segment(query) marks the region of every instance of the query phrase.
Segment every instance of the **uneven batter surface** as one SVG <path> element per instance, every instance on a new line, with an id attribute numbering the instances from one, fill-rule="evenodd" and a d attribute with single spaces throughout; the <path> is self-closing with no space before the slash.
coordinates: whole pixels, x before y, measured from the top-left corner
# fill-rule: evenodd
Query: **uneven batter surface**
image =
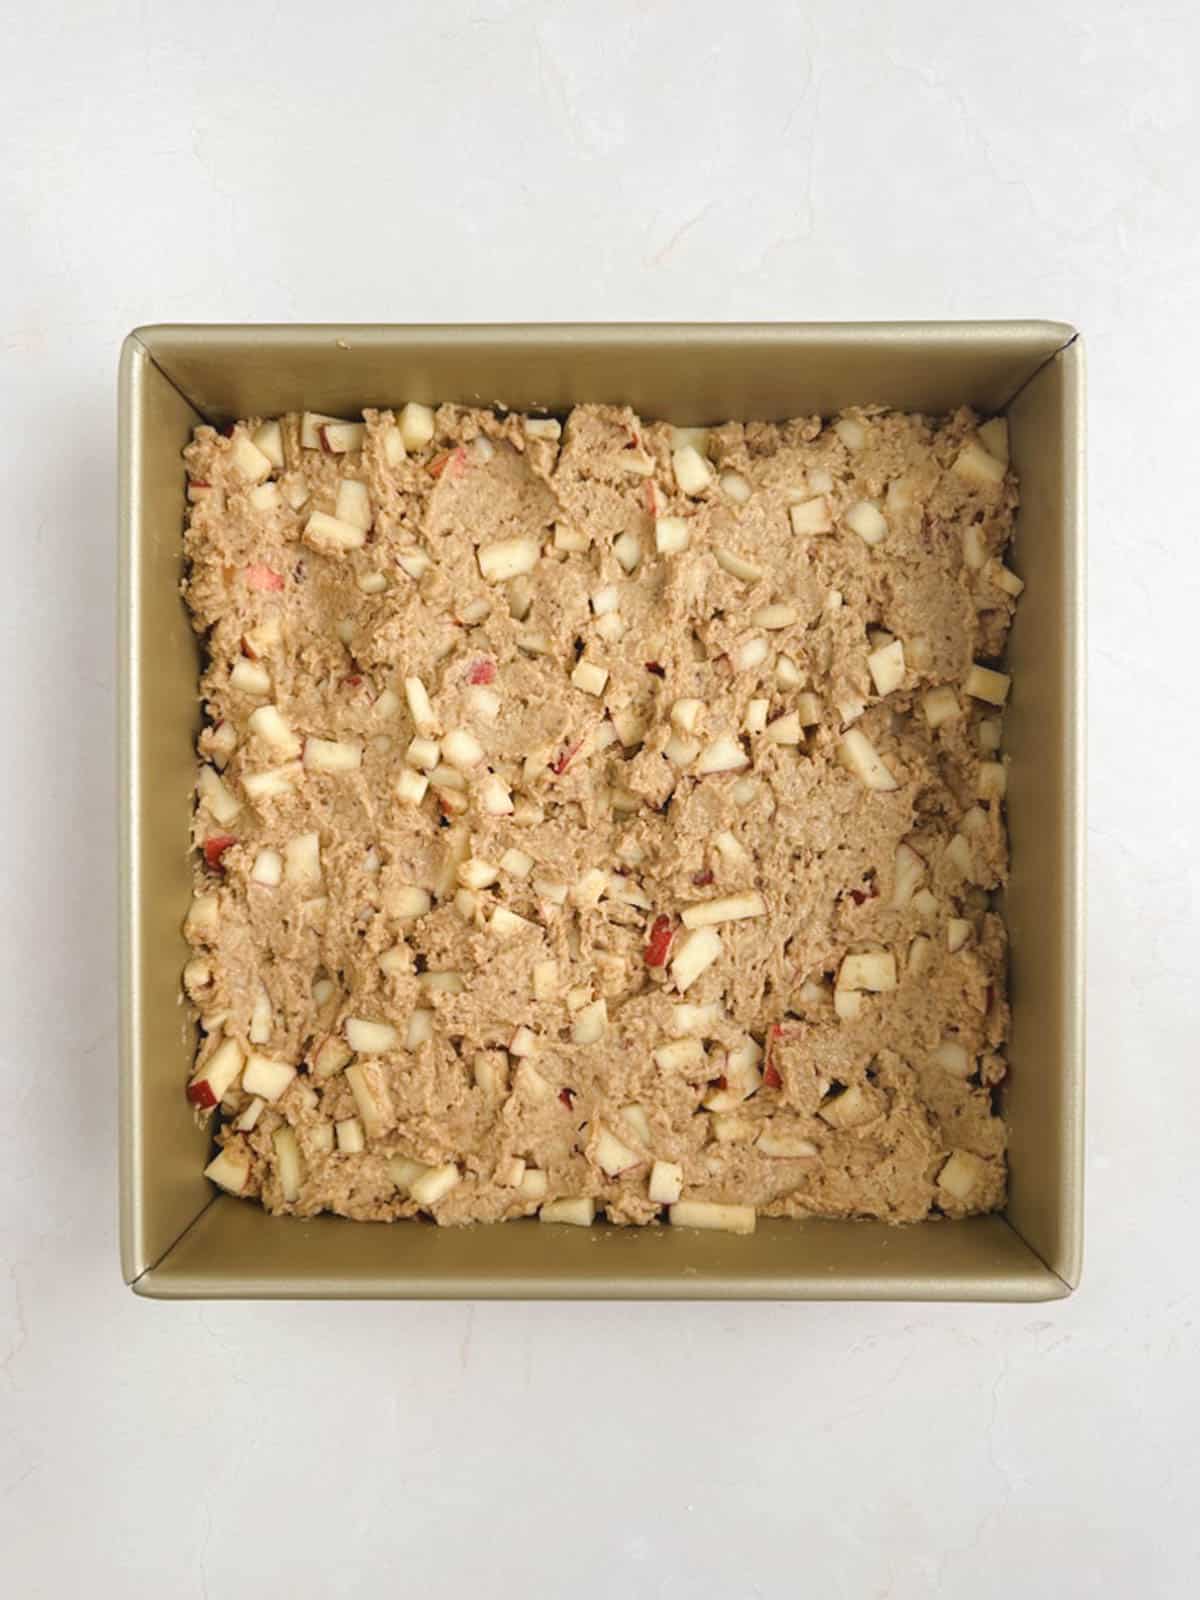
<path id="1" fill-rule="evenodd" d="M 190 1100 L 221 1117 L 213 1180 L 276 1211 L 387 1220 L 427 1212 L 441 1224 L 540 1215 L 551 1221 L 677 1222 L 749 1230 L 757 1214 L 917 1219 L 997 1209 L 1005 1197 L 1005 1131 L 994 1101 L 1006 1067 L 1005 930 L 989 899 L 1006 875 L 1000 716 L 1009 682 L 998 667 L 1020 582 L 1002 563 L 1017 499 L 1003 423 L 854 409 L 840 417 L 680 431 L 616 407 L 580 406 L 561 425 L 464 408 L 409 406 L 348 422 L 308 414 L 198 431 L 189 449 L 188 603 L 207 646 L 195 881 L 186 987 L 203 1023 Z"/>

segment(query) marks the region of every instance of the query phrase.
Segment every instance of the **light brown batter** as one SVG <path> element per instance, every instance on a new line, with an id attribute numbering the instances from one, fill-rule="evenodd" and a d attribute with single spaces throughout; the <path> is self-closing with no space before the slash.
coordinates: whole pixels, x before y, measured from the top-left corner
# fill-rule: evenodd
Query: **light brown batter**
<path id="1" fill-rule="evenodd" d="M 275 1211 L 386 1220 L 426 1212 L 442 1224 L 542 1214 L 547 1221 L 671 1221 L 749 1231 L 757 1215 L 920 1218 L 992 1210 L 1004 1204 L 1006 1133 L 993 1101 L 1006 1069 L 1005 930 L 989 899 L 1006 875 L 1001 656 L 1020 583 L 1002 564 L 1017 500 L 1004 426 L 961 411 L 942 421 L 866 408 L 841 416 L 680 431 L 612 406 L 579 406 L 562 425 L 452 406 L 411 406 L 351 423 L 309 415 L 198 430 L 189 449 L 188 603 L 207 644 L 190 962 L 184 979 L 203 1026 L 189 1097 L 203 1110 L 221 1104 L 214 1181 Z"/>

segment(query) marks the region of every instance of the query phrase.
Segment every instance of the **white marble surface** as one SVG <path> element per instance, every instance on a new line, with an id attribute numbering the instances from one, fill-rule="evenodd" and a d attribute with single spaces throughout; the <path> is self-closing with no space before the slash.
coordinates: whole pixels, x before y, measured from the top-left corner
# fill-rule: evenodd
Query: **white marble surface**
<path id="1" fill-rule="evenodd" d="M 15 1596 L 244 1597 L 282 1581 L 297 1597 L 401 1592 L 677 1596 L 979 1597 L 1184 1596 L 1195 1576 L 1197 1354 L 1194 1195 L 1198 1101 L 1195 631 L 1200 589 L 1195 493 L 1197 321 L 1196 14 L 1181 4 L 747 4 L 395 3 L 182 6 L 45 2 L 9 11 L 0 66 L 0 455 L 7 564 L 0 646 L 4 727 L 0 1090 L 0 1583 Z M 1073 1300 L 1044 1307 L 160 1305 L 139 1302 L 119 1283 L 114 1234 L 114 381 L 120 336 L 144 320 L 797 318 L 1044 315 L 1077 322 L 1090 341 L 1091 441 L 1090 1180 L 1086 1280 Z"/>

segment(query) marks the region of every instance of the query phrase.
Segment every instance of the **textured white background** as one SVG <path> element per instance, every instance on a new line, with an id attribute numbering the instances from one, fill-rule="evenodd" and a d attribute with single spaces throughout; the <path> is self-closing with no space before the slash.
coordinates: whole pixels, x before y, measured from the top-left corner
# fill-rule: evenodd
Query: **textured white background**
<path id="1" fill-rule="evenodd" d="M 0 996 L 0 1584 L 16 1596 L 242 1597 L 281 1581 L 298 1597 L 399 1592 L 737 1597 L 1184 1596 L 1196 1576 L 1196 1251 L 1198 847 L 1195 628 L 1200 596 L 1196 494 L 1197 236 L 1196 12 L 1184 4 L 875 4 L 430 3 L 35 4 L 7 9 L 0 73 L 0 455 L 3 552 Z M 145 320 L 818 319 L 977 316 L 1059 316 L 1089 339 L 1091 434 L 1090 1188 L 1085 1286 L 1066 1304 L 1039 1307 L 160 1305 L 138 1302 L 119 1282 L 114 1235 L 114 380 L 120 336 Z"/>

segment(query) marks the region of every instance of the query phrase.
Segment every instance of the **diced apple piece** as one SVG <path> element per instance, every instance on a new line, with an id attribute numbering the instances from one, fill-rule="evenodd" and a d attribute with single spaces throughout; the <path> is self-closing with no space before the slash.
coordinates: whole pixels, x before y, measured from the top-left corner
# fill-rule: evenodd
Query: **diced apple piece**
<path id="1" fill-rule="evenodd" d="M 648 1187 L 648 1196 L 655 1203 L 661 1205 L 673 1205 L 679 1201 L 683 1184 L 683 1170 L 681 1165 L 667 1161 L 656 1160 L 651 1169 Z"/>
<path id="2" fill-rule="evenodd" d="M 304 412 L 301 419 L 300 440 L 302 448 L 319 450 L 322 446 L 321 439 L 321 428 L 327 424 L 340 423 L 342 419 L 318 413 Z"/>
<path id="3" fill-rule="evenodd" d="M 356 740 L 342 741 L 308 738 L 304 744 L 303 765 L 307 770 L 326 773 L 341 773 L 356 770 L 362 766 L 362 743 Z"/>
<path id="4" fill-rule="evenodd" d="M 642 556 L 640 542 L 633 534 L 626 532 L 618 536 L 613 545 L 614 554 L 618 562 L 626 573 L 632 574 L 640 563 Z"/>
<path id="5" fill-rule="evenodd" d="M 426 552 L 414 546 L 408 546 L 397 551 L 396 558 L 397 564 L 404 573 L 416 583 L 432 568 L 432 560 Z"/>
<path id="6" fill-rule="evenodd" d="M 452 1162 L 431 1168 L 417 1177 L 409 1185 L 409 1193 L 412 1199 L 424 1208 L 430 1208 L 443 1198 L 461 1182 L 461 1173 L 457 1165 Z"/>
<path id="7" fill-rule="evenodd" d="M 590 1045 L 597 1042 L 605 1036 L 608 1026 L 607 1003 L 601 998 L 582 1007 L 575 1013 L 572 1029 L 572 1041 L 578 1045 Z"/>
<path id="8" fill-rule="evenodd" d="M 770 652 L 770 647 L 765 639 L 755 636 L 741 642 L 730 652 L 730 660 L 735 670 L 749 672 L 761 665 L 767 658 Z"/>
<path id="9" fill-rule="evenodd" d="M 723 493 L 735 504 L 744 504 L 750 499 L 752 492 L 751 486 L 747 479 L 739 473 L 730 471 L 721 475 L 719 485 Z"/>
<path id="10" fill-rule="evenodd" d="M 526 1167 L 516 1187 L 522 1199 L 528 1202 L 539 1202 L 544 1199 L 548 1189 L 548 1177 L 544 1171 Z"/>
<path id="11" fill-rule="evenodd" d="M 902 841 L 897 847 L 894 860 L 893 890 L 891 905 L 896 909 L 910 904 L 926 870 L 926 862 L 914 849 Z"/>
<path id="12" fill-rule="evenodd" d="M 851 1021 L 856 1020 L 860 1017 L 862 1010 L 862 993 L 856 990 L 834 989 L 834 1010 L 838 1018 L 843 1021 Z"/>
<path id="13" fill-rule="evenodd" d="M 312 511 L 303 531 L 303 538 L 308 545 L 320 553 L 337 554 L 360 548 L 366 543 L 366 534 L 363 528 L 320 511 Z"/>
<path id="14" fill-rule="evenodd" d="M 696 1069 L 705 1067 L 706 1057 L 700 1038 L 690 1033 L 669 1043 L 656 1047 L 652 1053 L 654 1061 L 663 1071 L 678 1072 L 686 1076 Z"/>
<path id="15" fill-rule="evenodd" d="M 513 913 L 503 906 L 496 906 L 488 923 L 488 931 L 499 939 L 506 940 L 519 934 L 536 928 L 536 924 L 527 919 Z"/>
<path id="16" fill-rule="evenodd" d="M 250 1132 L 255 1127 L 265 1107 L 266 1102 L 260 1097 L 255 1096 L 243 1109 L 234 1120 L 233 1126 L 237 1132 Z"/>
<path id="17" fill-rule="evenodd" d="M 756 1212 L 752 1206 L 699 1201 L 680 1201 L 670 1204 L 668 1213 L 670 1224 L 677 1227 L 729 1232 L 742 1235 L 753 1234 L 756 1224 Z"/>
<path id="18" fill-rule="evenodd" d="M 343 479 L 338 486 L 334 514 L 336 519 L 366 531 L 371 527 L 373 516 L 367 483 L 353 479 Z"/>
<path id="19" fill-rule="evenodd" d="M 251 1053 L 246 1059 L 242 1077 L 242 1087 L 247 1093 L 261 1097 L 264 1101 L 271 1102 L 278 1100 L 296 1075 L 296 1067 L 286 1062 L 278 1061 L 256 1053 Z"/>
<path id="20" fill-rule="evenodd" d="M 397 422 L 404 447 L 410 453 L 422 450 L 432 441 L 435 429 L 434 411 L 428 406 L 417 402 L 409 402 L 400 411 Z"/>
<path id="21" fill-rule="evenodd" d="M 880 950 L 845 955 L 840 965 L 835 987 L 846 990 L 864 990 L 874 992 L 882 992 L 894 990 L 897 984 L 895 958 L 891 952 Z"/>
<path id="22" fill-rule="evenodd" d="M 963 1079 L 969 1077 L 974 1068 L 974 1062 L 965 1046 L 957 1039 L 946 1036 L 932 1052 L 931 1060 L 938 1068 L 952 1076 Z"/>
<path id="23" fill-rule="evenodd" d="M 723 735 L 710 742 L 701 752 L 696 763 L 697 771 L 703 775 L 742 770 L 749 765 L 749 758 L 739 741 L 731 736 Z"/>
<path id="24" fill-rule="evenodd" d="M 489 887 L 499 879 L 499 867 L 480 858 L 469 858 L 458 866 L 457 873 L 458 881 L 466 887 L 479 890 Z"/>
<path id="25" fill-rule="evenodd" d="M 284 1202 L 294 1203 L 299 1197 L 303 1176 L 303 1165 L 298 1142 L 294 1130 L 289 1126 L 282 1126 L 274 1132 L 273 1139 L 277 1173 Z"/>
<path id="26" fill-rule="evenodd" d="M 528 1057 L 536 1054 L 539 1046 L 538 1037 L 526 1025 L 521 1025 L 515 1031 L 509 1043 L 508 1048 L 510 1054 L 517 1057 Z"/>
<path id="27" fill-rule="evenodd" d="M 745 891 L 688 906 L 682 913 L 682 922 L 686 928 L 697 928 L 731 921 L 764 916 L 768 913 L 764 897 L 758 891 Z"/>
<path id="28" fill-rule="evenodd" d="M 930 918 L 936 916 L 938 909 L 938 902 L 935 895 L 927 887 L 917 891 L 912 898 L 913 908 L 923 917 Z"/>
<path id="29" fill-rule="evenodd" d="M 257 707 L 249 716 L 248 723 L 250 730 L 273 750 L 288 759 L 293 759 L 301 754 L 301 741 L 275 704 Z"/>
<path id="30" fill-rule="evenodd" d="M 477 557 L 481 574 L 486 581 L 498 584 L 533 571 L 539 556 L 539 546 L 535 539 L 527 537 L 516 537 L 498 541 L 479 549 Z"/>
<path id="31" fill-rule="evenodd" d="M 974 867 L 974 860 L 969 841 L 963 833 L 958 832 L 952 838 L 946 848 L 945 855 L 947 860 L 951 862 L 961 875 L 969 879 L 973 877 Z"/>
<path id="32" fill-rule="evenodd" d="M 363 448 L 365 440 L 365 424 L 337 421 L 324 424 L 319 431 L 321 446 L 327 453 L 342 454 L 359 451 Z"/>
<path id="33" fill-rule="evenodd" d="M 670 430 L 671 450 L 674 452 L 686 447 L 691 447 L 703 457 L 708 457 L 710 452 L 710 437 L 708 428 L 689 426 L 673 426 Z"/>
<path id="34" fill-rule="evenodd" d="M 358 1117 L 349 1117 L 336 1122 L 334 1129 L 338 1151 L 343 1154 L 360 1154 L 365 1148 L 365 1141 L 363 1124 Z"/>
<path id="35" fill-rule="evenodd" d="M 607 1176 L 614 1177 L 640 1164 L 640 1159 L 636 1153 L 618 1139 L 608 1129 L 602 1129 L 596 1139 L 594 1159 Z"/>
<path id="36" fill-rule="evenodd" d="M 797 695 L 795 710 L 803 729 L 820 723 L 822 715 L 822 707 L 820 699 L 815 693 L 805 692 Z"/>
<path id="37" fill-rule="evenodd" d="M 764 698 L 755 698 L 748 702 L 746 714 L 743 725 L 744 731 L 753 736 L 759 736 L 765 731 L 770 702 Z"/>
<path id="38" fill-rule="evenodd" d="M 797 1135 L 788 1135 L 764 1131 L 756 1141 L 756 1149 L 764 1156 L 775 1159 L 802 1159 L 814 1157 L 819 1154 L 818 1148 L 812 1141 Z"/>
<path id="39" fill-rule="evenodd" d="M 414 885 L 401 885 L 384 895 L 384 909 L 387 915 L 397 922 L 408 922 L 425 915 L 432 909 L 432 898 L 428 890 Z M 458 868 L 455 862 L 455 874 Z"/>
<path id="40" fill-rule="evenodd" d="M 1008 695 L 1011 681 L 1009 676 L 984 667 L 974 663 L 968 672 L 964 685 L 964 690 L 968 695 L 996 706 L 1004 706 Z"/>
<path id="41" fill-rule="evenodd" d="M 765 729 L 765 739 L 770 743 L 787 747 L 798 747 L 804 738 L 799 712 L 793 711 L 781 715 L 770 722 Z"/>
<path id="42" fill-rule="evenodd" d="M 315 831 L 296 836 L 284 845 L 284 876 L 288 882 L 306 888 L 311 888 L 320 884 L 322 877 L 320 854 L 320 835 Z"/>
<path id="43" fill-rule="evenodd" d="M 877 692 L 881 697 L 888 695 L 903 685 L 905 674 L 904 648 L 902 642 L 897 639 L 869 653 L 867 664 Z"/>
<path id="44" fill-rule="evenodd" d="M 411 1185 L 424 1174 L 432 1170 L 427 1164 L 401 1155 L 395 1155 L 388 1158 L 386 1163 L 389 1175 L 398 1189 L 406 1194 L 410 1192 Z"/>
<path id="45" fill-rule="evenodd" d="M 227 1038 L 220 1041 L 210 1055 L 195 1068 L 187 1086 L 187 1097 L 191 1104 L 201 1110 L 209 1110 L 216 1106 L 232 1086 L 243 1068 L 244 1060 L 242 1050 L 236 1040 Z"/>
<path id="46" fill-rule="evenodd" d="M 970 1152 L 954 1150 L 937 1177 L 937 1186 L 960 1202 L 965 1202 L 974 1190 L 982 1177 L 985 1166 L 982 1160 Z"/>
<path id="47" fill-rule="evenodd" d="M 968 943 L 972 930 L 971 924 L 968 920 L 961 918 L 949 918 L 946 927 L 948 952 L 952 954 L 956 953 Z"/>
<path id="48" fill-rule="evenodd" d="M 215 893 L 194 896 L 184 922 L 184 934 L 192 942 L 204 942 L 216 936 L 219 925 L 219 899 Z"/>
<path id="49" fill-rule="evenodd" d="M 851 1085 L 840 1094 L 825 1101 L 817 1113 L 830 1126 L 839 1129 L 852 1128 L 874 1119 L 879 1113 L 860 1085 Z"/>
<path id="50" fill-rule="evenodd" d="M 478 740 L 467 729 L 457 728 L 448 732 L 441 742 L 441 749 L 444 760 L 459 771 L 468 771 L 480 764 L 484 756 L 484 751 Z"/>
<path id="51" fill-rule="evenodd" d="M 554 525 L 554 549 L 568 553 L 584 553 L 590 548 L 590 538 L 587 532 L 560 521 Z"/>
<path id="52" fill-rule="evenodd" d="M 1007 466 L 1010 456 L 1008 421 L 1004 416 L 998 416 L 982 424 L 977 431 L 980 439 L 988 453 Z"/>
<path id="53" fill-rule="evenodd" d="M 713 845 L 721 858 L 729 867 L 736 867 L 749 863 L 750 855 L 730 830 L 723 830 L 713 836 Z"/>
<path id="54" fill-rule="evenodd" d="M 983 569 L 987 560 L 987 545 L 984 529 L 979 524 L 971 524 L 964 529 L 962 539 L 963 558 L 964 564 L 970 571 L 979 571 Z"/>
<path id="55" fill-rule="evenodd" d="M 269 670 L 260 663 L 243 658 L 239 658 L 232 668 L 229 679 L 231 687 L 249 695 L 264 696 L 271 694 L 272 682 Z"/>
<path id="56" fill-rule="evenodd" d="M 279 852 L 269 848 L 264 848 L 257 853 L 250 874 L 251 882 L 261 886 L 271 888 L 277 887 L 282 880 L 283 862 Z"/>
<path id="57" fill-rule="evenodd" d="M 241 806 L 235 795 L 230 791 L 214 768 L 205 765 L 200 771 L 198 779 L 198 793 L 200 802 L 217 822 L 224 825 L 230 823 L 240 812 Z"/>
<path id="58" fill-rule="evenodd" d="M 283 497 L 293 511 L 297 511 L 303 507 L 310 498 L 310 490 L 304 478 L 298 473 L 293 473 L 281 480 L 280 485 Z"/>
<path id="59" fill-rule="evenodd" d="M 789 509 L 789 517 L 793 533 L 798 536 L 830 533 L 833 529 L 832 517 L 828 501 L 823 494 L 806 501 L 791 505 Z"/>
<path id="60" fill-rule="evenodd" d="M 411 768 L 405 767 L 401 772 L 394 783 L 394 791 L 397 797 L 402 803 L 415 806 L 420 804 L 424 798 L 429 785 L 429 779 Z"/>
<path id="61" fill-rule="evenodd" d="M 932 959 L 932 942 L 926 935 L 918 935 L 912 941 L 909 947 L 907 962 L 907 969 L 910 976 L 918 977 L 927 970 Z"/>
<path id="62" fill-rule="evenodd" d="M 860 500 L 851 506 L 844 515 L 845 524 L 867 544 L 873 546 L 881 542 L 886 536 L 888 530 L 886 521 L 877 504 L 869 500 Z"/>
<path id="63" fill-rule="evenodd" d="M 750 561 L 725 547 L 718 546 L 712 551 L 719 566 L 728 574 L 742 581 L 757 582 L 765 576 L 765 569 L 759 565 Z"/>
<path id="64" fill-rule="evenodd" d="M 406 1029 L 404 1047 L 411 1052 L 433 1039 L 433 1025 L 434 1015 L 432 1011 L 424 1008 L 417 1008 L 411 1012 Z"/>
<path id="65" fill-rule="evenodd" d="M 269 476 L 273 464 L 267 455 L 243 433 L 239 433 L 234 439 L 231 451 L 231 459 L 241 476 L 252 484 L 257 484 Z"/>
<path id="66" fill-rule="evenodd" d="M 253 434 L 253 444 L 266 458 L 272 468 L 282 469 L 285 464 L 281 424 L 278 420 L 270 420 L 262 424 Z"/>
<path id="67" fill-rule="evenodd" d="M 956 476 L 971 484 L 992 486 L 1003 481 L 1006 470 L 1005 463 L 996 459 L 976 440 L 968 440 L 954 461 L 952 470 Z"/>
<path id="68" fill-rule="evenodd" d="M 713 480 L 713 474 L 708 462 L 692 444 L 685 444 L 673 451 L 672 463 L 676 484 L 681 492 L 690 496 L 697 496 L 710 486 Z"/>
<path id="69" fill-rule="evenodd" d="M 870 790 L 885 792 L 895 790 L 899 783 L 862 730 L 852 728 L 843 735 L 838 747 L 838 755 L 843 764 Z"/>
<path id="70" fill-rule="evenodd" d="M 383 429 L 381 433 L 383 457 L 386 465 L 395 468 L 406 459 L 407 453 L 402 432 L 394 423 Z"/>
<path id="71" fill-rule="evenodd" d="M 1013 598 L 1019 597 L 1025 588 L 1024 581 L 998 560 L 993 560 L 988 564 L 987 575 L 994 585 Z"/>
<path id="72" fill-rule="evenodd" d="M 709 1118 L 711 1134 L 714 1142 L 722 1145 L 748 1142 L 754 1135 L 757 1124 L 747 1118 L 730 1112 L 710 1112 Z"/>
<path id="73" fill-rule="evenodd" d="M 570 1197 L 547 1202 L 541 1205 L 539 1212 L 539 1221 L 546 1223 L 554 1223 L 588 1227 L 594 1223 L 596 1212 L 596 1202 L 590 1197 Z"/>
<path id="74" fill-rule="evenodd" d="M 345 1023 L 344 1030 L 347 1043 L 353 1051 L 370 1055 L 382 1054 L 396 1045 L 397 1031 L 393 1024 L 359 1018 L 348 1018 Z"/>
<path id="75" fill-rule="evenodd" d="M 533 887 L 536 893 L 540 898 L 549 902 L 553 905 L 560 906 L 566 903 L 569 891 L 567 885 L 559 880 L 553 879 L 543 876 L 535 876 L 533 880 Z"/>
<path id="76" fill-rule="evenodd" d="M 592 868 L 585 871 L 570 890 L 570 897 L 573 903 L 582 909 L 590 909 L 596 907 L 607 890 L 609 878 L 608 873 L 599 868 Z"/>
<path id="77" fill-rule="evenodd" d="M 658 554 L 668 554 L 681 552 L 689 547 L 690 539 L 690 526 L 686 519 L 675 516 L 657 517 L 655 525 L 655 543 Z"/>
<path id="78" fill-rule="evenodd" d="M 229 1193 L 239 1195 L 244 1191 L 250 1175 L 250 1156 L 239 1139 L 235 1146 L 223 1148 L 204 1169 L 204 1176 Z"/>
<path id="79" fill-rule="evenodd" d="M 798 621 L 798 613 L 794 607 L 783 603 L 774 603 L 756 609 L 751 616 L 752 625 L 770 631 L 779 631 L 792 626 Z"/>
<path id="80" fill-rule="evenodd" d="M 922 703 L 924 715 L 930 728 L 935 730 L 946 722 L 960 715 L 961 708 L 953 690 L 945 685 L 930 690 L 923 696 Z"/>
<path id="81" fill-rule="evenodd" d="M 522 421 L 523 430 L 527 436 L 535 438 L 542 438 L 556 441 L 561 438 L 562 428 L 558 418 L 542 418 L 524 417 Z"/>
<path id="82" fill-rule="evenodd" d="M 526 1171 L 526 1163 L 524 1159 L 516 1156 L 506 1158 L 498 1162 L 494 1174 L 496 1183 L 502 1187 L 517 1189 L 520 1185 Z"/>
<path id="83" fill-rule="evenodd" d="M 533 858 L 523 851 L 509 847 L 501 856 L 499 865 L 501 869 L 513 877 L 522 879 L 528 876 L 534 864 Z"/>
<path id="84" fill-rule="evenodd" d="M 374 1062 L 358 1062 L 346 1068 L 345 1079 L 351 1090 L 356 1110 L 368 1138 L 378 1137 L 395 1123 L 395 1116 L 381 1068 Z"/>
<path id="85" fill-rule="evenodd" d="M 249 1023 L 248 1032 L 250 1042 L 254 1044 L 264 1044 L 269 1041 L 274 1024 L 270 996 L 260 980 L 257 985 Z"/>
<path id="86" fill-rule="evenodd" d="M 331 1077 L 344 1068 L 352 1058 L 353 1053 L 344 1040 L 332 1034 L 321 1043 L 313 1058 L 313 1070 L 319 1078 Z"/>
<path id="87" fill-rule="evenodd" d="M 1007 769 L 1003 761 L 987 761 L 980 763 L 976 775 L 976 793 L 978 798 L 990 801 L 1002 800 L 1006 792 L 1007 778 Z"/>
<path id="88" fill-rule="evenodd" d="M 672 979 L 680 993 L 685 992 L 720 955 L 722 950 L 721 937 L 714 927 L 702 927 L 686 932 L 677 943 L 674 956 L 670 964 Z"/>
<path id="89" fill-rule="evenodd" d="M 602 696 L 609 677 L 608 670 L 582 658 L 571 674 L 571 682 L 585 693 L 594 696 Z"/>
<path id="90" fill-rule="evenodd" d="M 255 510 L 264 511 L 269 511 L 276 508 L 282 502 L 278 486 L 272 482 L 267 482 L 256 485 L 248 493 L 247 498 L 249 503 Z"/>

